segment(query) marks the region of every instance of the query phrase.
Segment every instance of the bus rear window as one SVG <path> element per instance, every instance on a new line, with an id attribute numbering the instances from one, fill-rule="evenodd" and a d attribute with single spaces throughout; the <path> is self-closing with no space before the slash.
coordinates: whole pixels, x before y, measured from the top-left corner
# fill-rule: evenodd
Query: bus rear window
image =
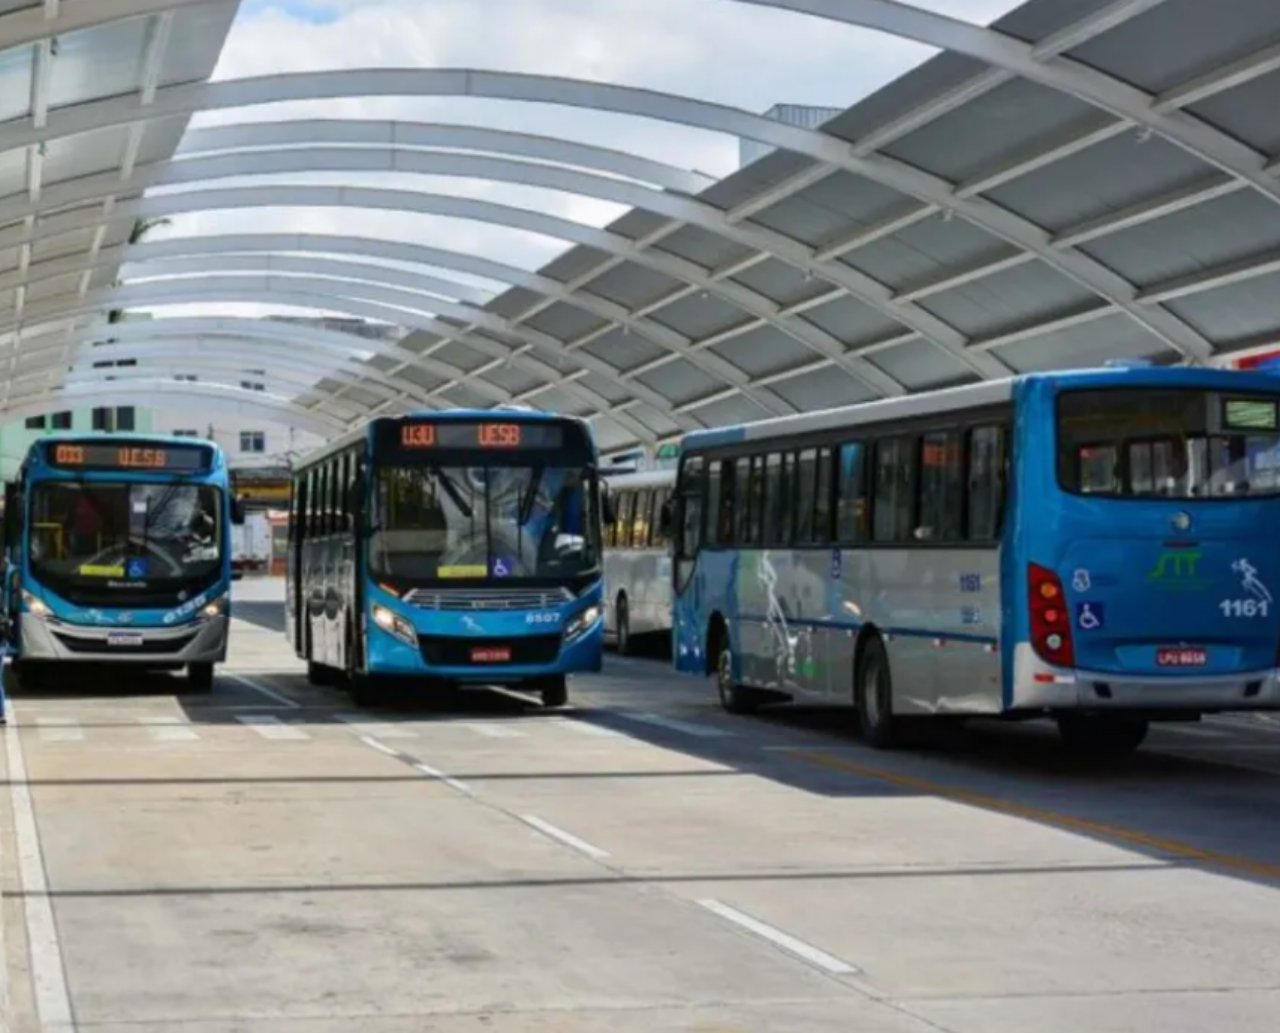
<path id="1" fill-rule="evenodd" d="M 1133 498 L 1194 499 L 1270 495 L 1280 492 L 1280 434 L 1275 417 L 1280 413 L 1280 396 L 1248 396 L 1187 389 L 1122 389 L 1066 392 L 1059 397 L 1057 446 L 1059 482 L 1063 489 L 1076 494 Z"/>

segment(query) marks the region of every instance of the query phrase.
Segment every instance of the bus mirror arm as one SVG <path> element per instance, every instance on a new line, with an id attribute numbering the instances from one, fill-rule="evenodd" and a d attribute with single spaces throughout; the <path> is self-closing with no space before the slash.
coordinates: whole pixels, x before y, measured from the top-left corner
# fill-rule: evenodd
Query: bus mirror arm
<path id="1" fill-rule="evenodd" d="M 661 505 L 659 513 L 659 530 L 664 537 L 670 537 L 674 521 L 674 500 L 668 497 Z"/>
<path id="2" fill-rule="evenodd" d="M 231 500 L 231 521 L 233 525 L 240 526 L 244 524 L 246 519 L 244 499 L 236 497 Z"/>
<path id="3" fill-rule="evenodd" d="M 612 495 L 607 486 L 602 486 L 601 499 L 601 512 L 602 522 L 606 525 L 614 525 L 617 521 L 617 515 L 616 506 Z"/>

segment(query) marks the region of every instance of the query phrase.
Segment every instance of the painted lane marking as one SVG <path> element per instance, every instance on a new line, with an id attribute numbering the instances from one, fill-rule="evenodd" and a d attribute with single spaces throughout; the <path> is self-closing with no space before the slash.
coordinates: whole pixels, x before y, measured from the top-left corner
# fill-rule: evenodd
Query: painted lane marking
<path id="1" fill-rule="evenodd" d="M 243 685 L 248 688 L 287 707 L 295 709 L 300 707 L 299 703 L 263 685 L 257 681 L 239 674 L 228 673 L 224 676 Z"/>
<path id="2" fill-rule="evenodd" d="M 1133 829 L 1043 809 L 978 792 L 967 790 L 926 779 L 870 767 L 824 753 L 798 749 L 792 751 L 792 756 L 813 764 L 893 785 L 910 791 L 1109 840 L 1117 843 L 1157 850 L 1170 855 L 1257 877 L 1280 881 L 1280 865 L 1258 861 L 1236 855 L 1198 848 L 1189 844 L 1152 835 Z"/>
<path id="3" fill-rule="evenodd" d="M 1190 725 L 1186 726 L 1175 724 L 1163 729 L 1172 733 L 1196 737 L 1215 738 L 1230 738 L 1230 732 Z"/>
<path id="4" fill-rule="evenodd" d="M 835 956 L 715 899 L 702 899 L 697 902 L 703 908 L 763 939 L 767 940 L 788 953 L 833 975 L 845 975 L 856 974 L 859 970 L 854 966 Z"/>
<path id="5" fill-rule="evenodd" d="M 183 717 L 162 715 L 160 716 L 143 716 L 137 718 L 138 723 L 144 726 L 152 739 L 163 742 L 197 741 L 200 737 L 197 732 L 189 726 L 188 722 Z"/>
<path id="6" fill-rule="evenodd" d="M 619 712 L 618 716 L 646 724 L 663 728 L 696 737 L 707 738 L 717 738 L 732 737 L 734 733 L 712 726 L 685 721 L 656 714 L 639 712 Z"/>
<path id="7" fill-rule="evenodd" d="M 46 1029 L 73 1029 L 73 1015 L 60 943 L 47 882 L 41 846 L 20 738 L 15 724 L 9 723 L 4 731 L 19 873 L 24 893 L 24 910 L 32 979 L 40 1025 Z"/>
<path id="8" fill-rule="evenodd" d="M 47 742 L 65 742 L 84 741 L 85 733 L 76 720 L 71 718 L 57 717 L 37 717 L 38 734 L 40 739 Z"/>
<path id="9" fill-rule="evenodd" d="M 334 714 L 336 720 L 347 725 L 352 733 L 363 738 L 367 736 L 375 736 L 386 739 L 403 739 L 418 738 L 418 733 L 407 727 L 391 723 L 366 721 L 360 714 Z"/>
<path id="10" fill-rule="evenodd" d="M 559 728 L 566 728 L 578 733 L 595 737 L 617 739 L 629 739 L 630 737 L 616 730 L 594 724 L 586 720 L 556 717 L 540 719 Z"/>
<path id="11" fill-rule="evenodd" d="M 300 729 L 284 723 L 278 718 L 270 715 L 248 714 L 236 714 L 234 719 L 250 728 L 265 739 L 277 741 L 292 740 L 306 740 L 310 738 L 308 734 Z"/>
<path id="12" fill-rule="evenodd" d="M 608 852 L 534 815 L 520 815 L 520 820 L 547 836 L 593 859 L 599 860 L 609 857 Z"/>
<path id="13" fill-rule="evenodd" d="M 384 744 L 371 736 L 360 735 L 361 741 L 372 748 L 387 755 L 400 760 L 404 760 L 404 755 L 395 749 Z"/>
<path id="14" fill-rule="evenodd" d="M 475 794 L 470 786 L 449 776 L 443 772 L 422 762 L 412 762 L 413 769 L 433 779 L 437 780 L 455 790 L 469 796 Z"/>
<path id="15" fill-rule="evenodd" d="M 526 737 L 526 732 L 498 724 L 478 723 L 464 723 L 457 726 L 467 729 L 474 733 L 485 737 L 496 738 L 515 738 Z"/>

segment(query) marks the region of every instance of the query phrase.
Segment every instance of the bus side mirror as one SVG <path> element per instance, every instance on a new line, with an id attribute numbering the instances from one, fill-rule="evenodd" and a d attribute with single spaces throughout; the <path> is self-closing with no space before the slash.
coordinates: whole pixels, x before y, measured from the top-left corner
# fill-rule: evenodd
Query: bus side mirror
<path id="1" fill-rule="evenodd" d="M 232 499 L 231 504 L 231 521 L 233 525 L 239 526 L 244 524 L 246 519 L 245 506 L 244 502 L 242 498 L 237 497 Z"/>
<path id="2" fill-rule="evenodd" d="M 601 508 L 602 520 L 605 525 L 610 526 L 617 522 L 617 514 L 616 505 L 612 494 L 606 485 L 602 491 L 601 500 Z"/>

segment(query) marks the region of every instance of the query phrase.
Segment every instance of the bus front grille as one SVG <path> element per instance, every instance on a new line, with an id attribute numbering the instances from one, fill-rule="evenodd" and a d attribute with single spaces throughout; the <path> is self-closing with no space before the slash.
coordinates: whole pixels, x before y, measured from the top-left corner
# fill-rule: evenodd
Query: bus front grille
<path id="1" fill-rule="evenodd" d="M 404 595 L 404 601 L 419 608 L 441 611 L 486 611 L 544 609 L 556 606 L 573 599 L 572 592 L 563 587 L 527 589 L 415 589 Z"/>
<path id="2" fill-rule="evenodd" d="M 422 655 L 427 664 L 435 666 L 456 667 L 500 665 L 540 665 L 553 663 L 559 655 L 561 640 L 559 635 L 520 636 L 502 639 L 474 638 L 422 635 L 419 639 Z M 496 655 L 503 655 L 503 660 L 489 659 Z"/>
<path id="3" fill-rule="evenodd" d="M 55 639 L 70 652 L 84 654 L 105 654 L 126 656 L 170 654 L 179 652 L 195 640 L 197 632 L 175 638 L 145 639 L 140 645 L 118 646 L 108 645 L 105 639 L 84 638 L 54 632 Z"/>

